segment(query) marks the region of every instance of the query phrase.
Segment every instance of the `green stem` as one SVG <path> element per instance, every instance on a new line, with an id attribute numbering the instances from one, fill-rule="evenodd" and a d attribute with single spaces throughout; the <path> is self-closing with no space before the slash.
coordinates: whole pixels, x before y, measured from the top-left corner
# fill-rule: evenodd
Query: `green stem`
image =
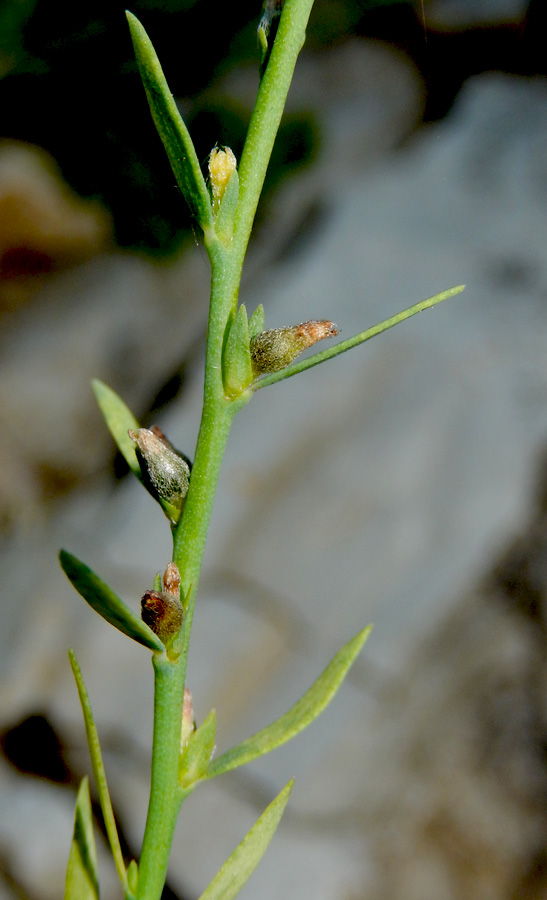
<path id="1" fill-rule="evenodd" d="M 173 556 L 181 574 L 181 592 L 184 596 L 185 618 L 183 627 L 167 656 L 154 656 L 155 688 L 153 753 L 150 800 L 139 873 L 137 900 L 159 900 L 165 879 L 172 840 L 181 803 L 188 792 L 181 792 L 178 781 L 182 712 L 188 650 L 196 592 L 213 502 L 225 447 L 234 414 L 244 401 L 228 402 L 224 396 L 221 370 L 222 342 L 234 291 L 233 280 L 228 277 L 230 269 L 227 253 L 213 240 L 209 248 L 212 265 L 211 299 L 208 330 L 203 411 L 190 484 L 182 519 L 175 532 Z"/>
<path id="2" fill-rule="evenodd" d="M 284 6 L 270 58 L 260 85 L 239 166 L 240 193 L 236 216 L 232 248 L 235 268 L 239 280 L 250 235 L 272 150 L 277 133 L 299 53 L 304 43 L 307 24 L 314 0 L 285 0 Z"/>
<path id="3" fill-rule="evenodd" d="M 165 880 L 174 830 L 183 796 L 177 782 L 181 734 L 182 708 L 184 688 L 183 660 L 173 662 L 164 655 L 154 654 L 153 659 L 155 678 L 154 722 L 150 799 L 145 833 L 139 865 L 137 900 L 160 900 Z"/>

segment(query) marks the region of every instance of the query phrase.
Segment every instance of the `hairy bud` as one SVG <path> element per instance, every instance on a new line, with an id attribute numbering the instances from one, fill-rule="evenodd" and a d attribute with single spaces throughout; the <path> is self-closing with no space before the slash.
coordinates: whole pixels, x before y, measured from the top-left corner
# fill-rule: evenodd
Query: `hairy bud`
<path id="1" fill-rule="evenodd" d="M 159 428 L 155 426 L 151 429 L 140 428 L 136 433 L 130 429 L 128 435 L 137 445 L 137 456 L 146 488 L 157 500 L 164 501 L 170 505 L 173 513 L 171 517 L 176 521 L 180 514 L 189 487 L 190 467 L 188 460 L 170 444 Z"/>
<path id="2" fill-rule="evenodd" d="M 294 326 L 264 331 L 255 336 L 251 341 L 250 348 L 253 371 L 255 375 L 271 373 L 282 369 L 289 365 L 300 353 L 324 338 L 335 336 L 339 333 L 337 326 L 330 321 L 324 320 L 319 321 L 313 320 Z"/>

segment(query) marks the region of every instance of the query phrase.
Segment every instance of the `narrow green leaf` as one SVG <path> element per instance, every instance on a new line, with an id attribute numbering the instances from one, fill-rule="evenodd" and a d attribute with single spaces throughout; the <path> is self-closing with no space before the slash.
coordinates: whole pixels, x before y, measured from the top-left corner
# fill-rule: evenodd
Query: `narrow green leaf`
<path id="1" fill-rule="evenodd" d="M 371 630 L 370 625 L 351 640 L 341 649 L 303 697 L 283 716 L 251 737 L 212 761 L 207 772 L 207 777 L 211 778 L 245 764 L 269 752 L 294 737 L 319 716 L 334 696 L 360 651 Z"/>
<path id="2" fill-rule="evenodd" d="M 217 235 L 225 246 L 229 246 L 232 238 L 235 218 L 239 196 L 239 174 L 235 168 L 230 177 L 221 202 L 220 208 L 215 220 L 215 230 Z"/>
<path id="3" fill-rule="evenodd" d="M 205 777 L 214 749 L 216 730 L 216 714 L 213 709 L 198 729 L 190 735 L 189 739 L 181 754 L 179 765 L 179 782 L 182 788 L 186 789 Z"/>
<path id="4" fill-rule="evenodd" d="M 98 735 L 92 712 L 88 694 L 74 652 L 69 650 L 69 659 L 76 683 L 83 714 L 89 751 L 95 780 L 108 838 L 118 875 L 125 893 L 129 891 L 125 866 L 118 836 L 104 768 Z"/>
<path id="5" fill-rule="evenodd" d="M 249 340 L 248 320 L 245 307 L 243 303 L 239 308 L 230 329 L 223 352 L 222 367 L 224 388 L 226 396 L 230 399 L 235 399 L 248 387 L 252 379 L 252 371 Z"/>
<path id="6" fill-rule="evenodd" d="M 130 429 L 136 433 L 141 427 L 127 406 L 115 392 L 100 380 L 94 379 L 91 384 L 98 404 L 107 425 L 120 451 L 134 474 L 142 482 L 142 472 L 136 454 L 135 442 L 127 435 Z"/>
<path id="7" fill-rule="evenodd" d="M 138 67 L 148 100 L 154 122 L 167 154 L 177 182 L 191 210 L 204 230 L 213 226 L 212 210 L 209 195 L 192 140 L 165 79 L 161 66 L 151 42 L 144 28 L 135 16 L 126 12 Z"/>
<path id="8" fill-rule="evenodd" d="M 88 778 L 84 777 L 81 781 L 77 796 L 73 837 L 67 867 L 64 900 L 99 900 L 99 891 L 97 858 L 93 827 L 93 821 L 90 798 Z"/>
<path id="9" fill-rule="evenodd" d="M 235 850 L 221 868 L 210 884 L 201 896 L 199 900 L 232 900 L 246 883 L 263 856 L 275 832 L 285 808 L 294 783 L 293 778 L 266 809 Z"/>
<path id="10" fill-rule="evenodd" d="M 390 318 L 352 337 L 333 346 L 326 350 L 313 355 L 297 363 L 292 364 L 281 370 L 258 378 L 252 385 L 253 391 L 278 382 L 297 374 L 349 350 L 358 345 L 365 342 L 424 310 L 432 307 L 443 301 L 460 293 L 465 289 L 465 285 L 459 285 L 418 303 Z"/>
<path id="11" fill-rule="evenodd" d="M 249 335 L 251 341 L 255 336 L 264 331 L 265 325 L 265 317 L 263 305 L 261 303 L 255 310 L 249 319 L 248 323 Z"/>
<path id="12" fill-rule="evenodd" d="M 90 568 L 65 550 L 61 550 L 59 557 L 62 568 L 73 585 L 87 603 L 108 622 L 124 634 L 156 652 L 161 652 L 165 649 L 163 644 L 157 636 Z"/>

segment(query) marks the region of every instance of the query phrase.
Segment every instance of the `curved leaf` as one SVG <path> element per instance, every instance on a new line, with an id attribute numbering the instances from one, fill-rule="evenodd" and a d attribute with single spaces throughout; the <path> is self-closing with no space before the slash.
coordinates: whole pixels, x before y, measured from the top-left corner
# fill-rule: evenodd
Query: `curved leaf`
<path id="1" fill-rule="evenodd" d="M 61 565 L 65 573 L 73 585 L 87 603 L 108 622 L 121 632 L 155 652 L 162 652 L 166 649 L 158 636 L 87 566 L 65 550 L 61 550 L 59 556 Z"/>
<path id="2" fill-rule="evenodd" d="M 81 782 L 77 796 L 73 837 L 67 867 L 64 900 L 99 900 L 99 891 L 97 857 L 93 828 L 93 821 L 90 798 L 88 778 L 84 777 Z"/>
<path id="3" fill-rule="evenodd" d="M 371 630 L 369 625 L 345 645 L 336 655 L 324 671 L 299 701 L 284 715 L 268 726 L 211 762 L 206 777 L 211 778 L 245 764 L 267 753 L 291 739 L 309 725 L 326 707 L 337 691 L 360 651 Z"/>
<path id="4" fill-rule="evenodd" d="M 293 778 L 266 809 L 235 850 L 224 864 L 200 898 L 200 900 L 232 900 L 246 883 L 263 856 L 275 832 L 285 808 L 294 783 Z"/>
<path id="5" fill-rule="evenodd" d="M 192 140 L 167 84 L 163 71 L 152 44 L 144 28 L 135 16 L 128 12 L 126 13 L 138 67 L 148 100 L 154 123 L 167 153 L 176 180 L 191 210 L 204 230 L 214 225 L 209 195 Z"/>

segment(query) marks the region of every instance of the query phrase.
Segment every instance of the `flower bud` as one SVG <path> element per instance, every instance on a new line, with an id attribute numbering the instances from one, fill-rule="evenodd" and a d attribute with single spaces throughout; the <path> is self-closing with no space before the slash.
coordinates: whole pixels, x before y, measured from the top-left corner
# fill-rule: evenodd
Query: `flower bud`
<path id="1" fill-rule="evenodd" d="M 140 428 L 136 433 L 132 430 L 128 431 L 129 436 L 137 445 L 136 453 L 143 477 L 143 481 L 150 494 L 158 500 L 169 504 L 169 514 L 175 522 L 179 518 L 189 485 L 190 467 L 186 458 L 174 448 L 163 434 L 160 429 L 155 426 L 151 429 Z"/>
<path id="2" fill-rule="evenodd" d="M 250 348 L 253 371 L 255 376 L 280 370 L 287 366 L 304 350 L 325 338 L 335 336 L 339 333 L 336 325 L 330 321 L 324 320 L 319 321 L 313 320 L 294 326 L 264 331 L 255 336 L 251 341 Z"/>
<path id="3" fill-rule="evenodd" d="M 183 610 L 180 600 L 171 594 L 150 590 L 145 592 L 141 600 L 141 615 L 142 619 L 160 639 L 167 646 L 180 629 L 183 621 Z"/>
<path id="4" fill-rule="evenodd" d="M 236 170 L 237 166 L 236 158 L 233 152 L 230 148 L 226 147 L 222 149 L 218 148 L 214 148 L 211 152 L 209 159 L 209 175 L 212 194 L 212 202 L 213 212 L 215 216 L 218 211 L 232 173 Z"/>
<path id="5" fill-rule="evenodd" d="M 166 568 L 163 578 L 163 592 L 176 596 L 180 601 L 180 582 L 181 584 L 180 574 L 177 566 L 174 562 L 170 562 Z"/>

